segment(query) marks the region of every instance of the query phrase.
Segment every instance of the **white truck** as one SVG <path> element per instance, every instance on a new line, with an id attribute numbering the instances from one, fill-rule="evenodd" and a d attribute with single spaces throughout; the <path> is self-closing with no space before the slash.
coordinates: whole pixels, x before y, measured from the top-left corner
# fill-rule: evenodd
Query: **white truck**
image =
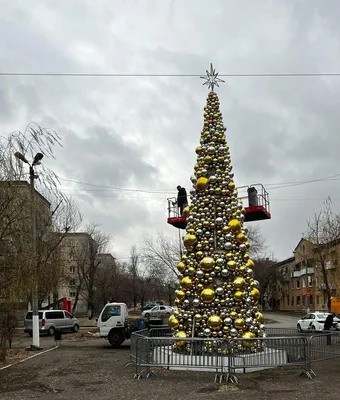
<path id="1" fill-rule="evenodd" d="M 129 319 L 128 314 L 128 309 L 126 303 L 107 303 L 103 309 L 100 314 L 97 322 L 97 326 L 99 329 L 100 336 L 108 340 L 112 347 L 118 347 L 127 339 L 131 338 L 131 333 L 138 330 L 138 325 L 136 320 Z"/>

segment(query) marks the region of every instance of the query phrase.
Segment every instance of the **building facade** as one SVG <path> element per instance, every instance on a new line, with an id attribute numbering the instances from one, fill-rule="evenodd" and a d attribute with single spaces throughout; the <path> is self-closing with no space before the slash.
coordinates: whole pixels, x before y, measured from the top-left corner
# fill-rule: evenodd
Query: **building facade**
<path id="1" fill-rule="evenodd" d="M 278 310 L 293 311 L 320 310 L 328 310 L 328 294 L 326 281 L 327 281 L 331 296 L 336 297 L 340 296 L 340 269 L 338 261 L 340 256 L 340 241 L 336 241 L 325 246 L 317 246 L 303 237 L 293 251 L 294 256 L 275 264 L 279 271 L 279 278 L 275 284 L 270 289 L 272 300 L 272 308 Z"/>

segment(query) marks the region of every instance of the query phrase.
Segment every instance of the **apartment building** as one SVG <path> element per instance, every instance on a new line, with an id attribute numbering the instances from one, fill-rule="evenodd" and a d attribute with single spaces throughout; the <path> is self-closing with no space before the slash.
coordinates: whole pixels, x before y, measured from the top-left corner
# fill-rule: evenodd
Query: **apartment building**
<path id="1" fill-rule="evenodd" d="M 324 246 L 322 248 L 303 238 L 302 238 L 293 251 L 294 256 L 275 264 L 279 271 L 279 278 L 276 282 L 269 290 L 272 300 L 271 305 L 273 309 L 298 311 L 313 310 L 326 310 L 328 307 L 328 297 L 325 279 L 326 276 L 332 297 L 339 296 L 340 292 L 340 268 L 338 262 L 340 255 L 340 241 L 335 241 Z"/>

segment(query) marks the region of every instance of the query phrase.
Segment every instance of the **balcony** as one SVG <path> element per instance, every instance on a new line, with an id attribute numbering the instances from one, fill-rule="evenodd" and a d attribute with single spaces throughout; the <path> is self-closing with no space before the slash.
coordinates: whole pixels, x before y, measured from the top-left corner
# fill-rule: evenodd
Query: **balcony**
<path id="1" fill-rule="evenodd" d="M 301 274 L 302 276 L 301 271 L 293 271 L 292 274 L 292 278 L 297 278 L 301 276 Z"/>
<path id="2" fill-rule="evenodd" d="M 305 267 L 298 271 L 293 271 L 292 274 L 292 278 L 296 278 L 301 276 L 306 275 L 314 274 L 314 267 Z"/>

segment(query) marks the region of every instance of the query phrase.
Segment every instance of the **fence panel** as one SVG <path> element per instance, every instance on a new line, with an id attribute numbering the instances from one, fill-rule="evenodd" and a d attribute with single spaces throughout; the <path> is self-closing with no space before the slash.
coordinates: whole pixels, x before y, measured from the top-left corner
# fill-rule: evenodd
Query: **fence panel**
<path id="1" fill-rule="evenodd" d="M 300 332 L 295 328 L 274 328 L 265 326 L 265 332 L 267 337 L 296 337 L 294 336 L 303 337 L 307 337 L 311 336 L 312 332 L 313 331 L 308 331 Z"/>
<path id="2" fill-rule="evenodd" d="M 309 339 L 309 357 L 311 363 L 340 357 L 340 332 L 333 331 L 329 331 L 320 334 L 311 336 Z"/>
<path id="3" fill-rule="evenodd" d="M 137 339 L 136 354 L 136 370 L 135 377 L 139 379 L 144 376 L 148 377 L 158 370 L 187 370 L 213 372 L 217 375 L 221 373 L 221 353 L 220 351 L 221 345 L 216 339 L 186 338 L 182 339 L 170 337 L 145 337 Z M 176 345 L 180 345 L 181 351 L 176 351 Z"/>
<path id="4" fill-rule="evenodd" d="M 130 355 L 129 362 L 126 363 L 125 366 L 132 365 L 130 364 L 135 364 L 136 360 L 136 356 L 137 342 L 138 338 L 144 337 L 149 335 L 149 333 L 148 329 L 144 329 L 142 330 L 133 332 L 131 335 L 130 342 Z"/>

